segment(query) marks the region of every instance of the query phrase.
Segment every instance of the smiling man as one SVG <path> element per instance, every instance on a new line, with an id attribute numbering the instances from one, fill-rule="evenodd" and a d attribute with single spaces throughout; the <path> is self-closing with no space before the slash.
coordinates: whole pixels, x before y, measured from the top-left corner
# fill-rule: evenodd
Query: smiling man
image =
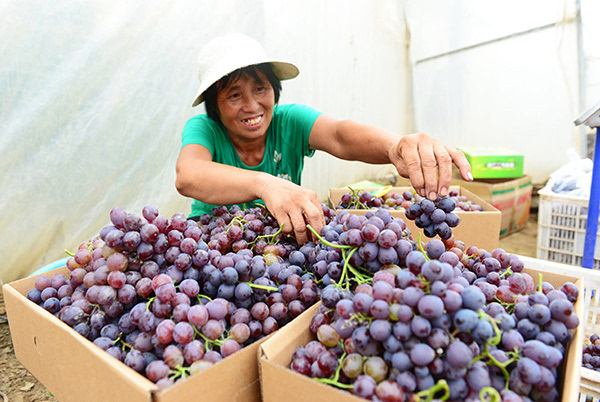
<path id="1" fill-rule="evenodd" d="M 311 157 L 317 149 L 343 159 L 378 164 L 393 163 L 401 175 L 410 179 L 417 192 L 434 200 L 439 195 L 447 195 L 451 177 L 452 163 L 456 164 L 465 179 L 472 180 L 469 164 L 461 153 L 422 133 L 399 136 L 378 128 L 346 120 L 333 119 L 307 106 L 295 104 L 278 105 L 282 81 L 298 76 L 298 69 L 294 64 L 271 60 L 260 44 L 251 38 L 240 34 L 232 34 L 213 39 L 200 52 L 200 86 L 193 107 L 205 101 L 206 114 L 197 115 L 188 121 L 183 131 L 182 145 L 177 163 L 176 187 L 181 194 L 193 198 L 191 219 L 210 212 L 214 206 L 253 203 L 261 200 L 287 233 L 293 232 L 300 244 L 307 240 L 307 223 L 320 230 L 324 221 L 319 199 L 315 192 L 299 186 L 305 157 Z"/>

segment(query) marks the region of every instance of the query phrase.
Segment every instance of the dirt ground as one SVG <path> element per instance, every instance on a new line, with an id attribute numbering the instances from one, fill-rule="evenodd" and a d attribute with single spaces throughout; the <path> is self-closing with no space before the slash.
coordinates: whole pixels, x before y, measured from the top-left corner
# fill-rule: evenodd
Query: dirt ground
<path id="1" fill-rule="evenodd" d="M 57 401 L 48 390 L 31 375 L 17 360 L 14 353 L 7 320 L 2 293 L 0 291 L 0 402 L 52 402 Z M 525 229 L 500 240 L 501 247 L 512 253 L 535 257 L 536 251 L 537 223 L 536 216 L 532 215 Z"/>
<path id="2" fill-rule="evenodd" d="M 4 306 L 3 294 L 0 291 L 0 402 L 50 402 L 57 401 L 48 390 L 31 375 L 17 360 L 14 353 Z"/>

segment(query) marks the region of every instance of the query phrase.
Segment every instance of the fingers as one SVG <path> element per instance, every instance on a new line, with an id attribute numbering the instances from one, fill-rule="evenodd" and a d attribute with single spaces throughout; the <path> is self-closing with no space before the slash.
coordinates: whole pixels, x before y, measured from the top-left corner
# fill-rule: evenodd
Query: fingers
<path id="1" fill-rule="evenodd" d="M 306 221 L 318 233 L 320 233 L 325 223 L 322 209 L 317 197 L 317 202 L 308 204 L 304 209 L 303 213 Z"/>
<path id="2" fill-rule="evenodd" d="M 435 156 L 438 163 L 438 171 L 439 175 L 437 193 L 438 191 L 439 196 L 444 196 L 448 195 L 448 189 L 451 183 L 452 175 L 452 159 L 445 146 L 440 143 L 435 143 L 434 148 Z"/>
<path id="3" fill-rule="evenodd" d="M 425 182 L 421 166 L 421 160 L 418 148 L 416 143 L 406 142 L 400 149 L 402 159 L 405 165 L 410 180 L 417 193 L 425 197 Z"/>
<path id="4" fill-rule="evenodd" d="M 461 175 L 465 180 L 469 181 L 473 181 L 473 177 L 471 171 L 471 167 L 468 161 L 462 152 L 455 149 L 451 147 L 446 147 L 447 150 L 454 163 L 458 168 L 461 173 Z"/>
<path id="5" fill-rule="evenodd" d="M 293 230 L 293 226 L 290 220 L 288 215 L 284 210 L 276 208 L 272 210 L 271 208 L 268 208 L 270 212 L 277 221 L 283 232 L 288 234 L 292 232 Z"/>
<path id="6" fill-rule="evenodd" d="M 304 244 L 308 240 L 306 224 L 304 220 L 304 217 L 299 209 L 295 209 L 291 211 L 290 210 L 289 215 L 291 219 L 291 223 L 293 227 L 293 231 L 296 238 L 297 244 Z"/>
<path id="7" fill-rule="evenodd" d="M 418 146 L 423 174 L 425 183 L 424 182 L 425 193 L 427 198 L 434 200 L 437 198 L 438 182 L 438 165 L 432 144 L 429 142 L 422 141 Z"/>

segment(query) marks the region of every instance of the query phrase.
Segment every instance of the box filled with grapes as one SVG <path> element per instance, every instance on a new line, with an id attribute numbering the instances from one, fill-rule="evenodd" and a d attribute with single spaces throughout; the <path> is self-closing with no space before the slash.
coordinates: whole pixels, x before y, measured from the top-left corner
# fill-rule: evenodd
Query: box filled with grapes
<path id="1" fill-rule="evenodd" d="M 552 401 L 571 402 L 578 399 L 584 329 L 577 317 L 584 318 L 583 277 L 558 273 L 573 272 L 573 267 L 554 264 L 549 268 L 544 260 L 509 255 L 513 271 L 503 267 L 491 276 L 512 277 L 506 285 L 498 284 L 496 293 L 489 299 L 487 293 L 495 279 L 478 277 L 477 285 L 468 286 L 459 275 L 448 281 L 424 281 L 432 274 L 430 260 L 410 257 L 409 267 L 395 272 L 378 271 L 370 285 L 360 284 L 352 290 L 323 290 L 319 307 L 306 312 L 261 344 L 259 360 L 262 400 L 266 402 L 285 401 L 343 402 L 373 400 L 403 402 L 415 402 L 436 400 L 459 401 Z M 420 265 L 421 274 L 416 276 L 414 266 Z M 426 285 L 421 292 L 416 280 Z"/>
<path id="2" fill-rule="evenodd" d="M 462 240 L 467 246 L 476 245 L 487 250 L 491 250 L 499 246 L 499 237 L 502 217 L 500 212 L 495 207 L 468 190 L 460 186 L 451 186 L 449 190 L 449 197 L 442 198 L 433 203 L 415 194 L 413 187 L 392 187 L 388 186 L 384 188 L 354 190 L 347 187 L 341 188 L 333 188 L 329 190 L 329 203 L 339 211 L 343 209 L 355 214 L 363 215 L 380 207 L 388 210 L 392 216 L 402 218 L 416 240 L 421 236 L 423 241 L 438 235 L 443 239 L 454 231 L 454 238 Z M 431 207 L 431 211 L 427 210 L 423 214 L 420 210 Z"/>
<path id="3" fill-rule="evenodd" d="M 228 401 L 260 401 L 258 370 L 256 359 L 258 348 L 264 338 L 242 349 L 202 372 L 162 389 L 147 378 L 128 367 L 76 332 L 64 322 L 26 298 L 27 292 L 34 287 L 37 275 L 5 284 L 3 290 L 15 353 L 20 362 L 61 401 L 86 401 L 111 402 L 122 401 L 159 402 L 193 400 Z M 60 268 L 45 274 L 50 277 L 68 274 L 67 268 Z"/>

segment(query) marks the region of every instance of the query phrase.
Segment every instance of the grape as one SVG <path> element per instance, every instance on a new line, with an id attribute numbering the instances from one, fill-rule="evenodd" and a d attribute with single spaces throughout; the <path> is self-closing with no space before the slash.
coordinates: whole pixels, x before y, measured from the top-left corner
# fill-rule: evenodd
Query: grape
<path id="1" fill-rule="evenodd" d="M 469 332 L 475 328 L 478 322 L 478 315 L 474 311 L 465 309 L 460 309 L 462 310 L 457 311 L 454 317 L 454 325 L 462 332 Z"/>
<path id="2" fill-rule="evenodd" d="M 411 362 L 418 366 L 425 366 L 429 364 L 433 361 L 435 357 L 435 353 L 433 349 L 429 345 L 420 343 L 413 347 L 410 353 Z"/>
<path id="3" fill-rule="evenodd" d="M 421 298 L 418 303 L 418 309 L 420 314 L 424 317 L 429 319 L 436 318 L 442 315 L 444 308 L 444 304 L 440 298 L 436 296 L 430 295 L 426 295 Z"/>
<path id="4" fill-rule="evenodd" d="M 473 358 L 473 354 L 471 350 L 467 345 L 457 339 L 456 341 L 450 343 L 447 350 L 446 349 L 447 360 L 450 365 L 455 368 L 466 368 L 472 359 Z"/>
<path id="5" fill-rule="evenodd" d="M 157 360 L 152 362 L 147 365 L 145 371 L 147 378 L 156 383 L 160 380 L 168 376 L 170 369 L 168 365 L 161 360 Z"/>
<path id="6" fill-rule="evenodd" d="M 355 381 L 353 387 L 353 393 L 358 396 L 363 398 L 368 399 L 375 393 L 376 386 L 376 382 L 371 376 L 367 375 L 360 375 Z"/>

